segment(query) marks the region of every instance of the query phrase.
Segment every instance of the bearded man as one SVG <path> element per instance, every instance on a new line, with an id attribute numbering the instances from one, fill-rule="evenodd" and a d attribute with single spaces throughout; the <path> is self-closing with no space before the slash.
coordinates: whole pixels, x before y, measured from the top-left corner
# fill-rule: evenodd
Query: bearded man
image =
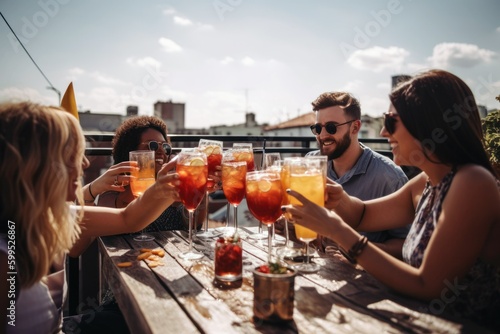
<path id="1" fill-rule="evenodd" d="M 316 138 L 319 150 L 310 152 L 306 155 L 324 155 L 328 157 L 328 178 L 340 184 L 349 195 L 357 197 L 363 201 L 378 198 L 392 193 L 404 185 L 408 179 L 403 170 L 390 159 L 376 152 L 359 142 L 358 137 L 361 127 L 361 110 L 359 101 L 349 93 L 343 92 L 327 92 L 322 94 L 312 103 L 313 109 L 316 113 L 316 123 L 310 127 Z M 409 226 L 392 230 L 363 233 L 369 240 L 387 252 L 398 258 L 402 257 L 402 245 L 409 230 Z M 329 244 L 323 240 L 323 247 Z"/>

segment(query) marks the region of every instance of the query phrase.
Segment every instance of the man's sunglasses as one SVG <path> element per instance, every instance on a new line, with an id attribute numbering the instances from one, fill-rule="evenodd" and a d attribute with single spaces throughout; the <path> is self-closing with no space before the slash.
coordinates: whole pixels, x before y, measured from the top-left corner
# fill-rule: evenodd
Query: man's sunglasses
<path id="1" fill-rule="evenodd" d="M 351 120 L 344 123 L 340 123 L 340 124 L 333 122 L 327 122 L 323 125 L 319 123 L 314 124 L 309 127 L 314 135 L 319 135 L 321 132 L 323 127 L 326 129 L 327 133 L 334 135 L 337 131 L 337 127 L 354 122 L 356 120 Z"/>
<path id="2" fill-rule="evenodd" d="M 384 126 L 387 132 L 392 135 L 395 131 L 395 123 L 396 125 L 398 115 L 393 113 L 384 113 Z"/>
<path id="3" fill-rule="evenodd" d="M 141 144 L 147 144 L 150 151 L 157 151 L 160 146 L 161 145 L 167 156 L 171 156 L 170 155 L 172 151 L 172 148 L 169 143 L 165 142 L 149 141 L 150 142 L 145 142 Z"/>

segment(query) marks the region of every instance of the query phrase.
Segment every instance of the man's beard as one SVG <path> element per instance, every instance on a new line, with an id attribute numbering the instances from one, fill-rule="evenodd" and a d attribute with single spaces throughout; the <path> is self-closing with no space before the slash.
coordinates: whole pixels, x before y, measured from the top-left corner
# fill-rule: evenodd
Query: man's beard
<path id="1" fill-rule="evenodd" d="M 348 149 L 351 144 L 351 139 L 348 131 L 340 140 L 341 141 L 335 141 L 336 147 L 334 151 L 332 153 L 328 154 L 328 160 L 333 160 L 338 158 L 343 155 L 346 150 Z M 320 150 L 322 155 L 326 155 L 327 154 L 323 151 L 327 149 L 327 148 L 322 145 L 320 145 Z"/>

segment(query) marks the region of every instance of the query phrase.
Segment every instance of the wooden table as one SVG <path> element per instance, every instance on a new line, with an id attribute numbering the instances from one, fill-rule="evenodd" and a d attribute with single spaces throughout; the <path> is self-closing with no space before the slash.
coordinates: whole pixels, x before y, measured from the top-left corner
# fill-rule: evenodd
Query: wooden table
<path id="1" fill-rule="evenodd" d="M 195 240 L 194 247 L 206 254 L 203 259 L 196 261 L 184 261 L 177 255 L 188 248 L 187 233 L 178 231 L 154 233 L 156 240 L 149 242 L 136 242 L 130 235 L 99 238 L 99 245 L 102 256 L 102 267 L 103 281 L 108 283 L 113 292 L 132 333 L 307 333 L 408 333 L 443 333 L 486 332 L 473 324 L 447 320 L 429 311 L 429 303 L 422 303 L 394 294 L 361 269 L 352 266 L 328 254 L 321 254 L 313 260 L 322 266 L 319 273 L 295 276 L 295 298 L 294 321 L 284 324 L 274 324 L 264 323 L 253 318 L 253 269 L 267 260 L 266 245 L 246 238 L 255 229 L 247 228 L 242 230 L 244 257 L 243 279 L 240 288 L 222 289 L 214 285 L 213 250 L 214 239 L 206 242 Z M 161 261 L 164 265 L 150 269 L 145 261 L 136 261 L 141 248 L 155 248 L 162 247 L 166 253 Z M 132 260 L 133 266 L 121 269 L 115 264 Z"/>

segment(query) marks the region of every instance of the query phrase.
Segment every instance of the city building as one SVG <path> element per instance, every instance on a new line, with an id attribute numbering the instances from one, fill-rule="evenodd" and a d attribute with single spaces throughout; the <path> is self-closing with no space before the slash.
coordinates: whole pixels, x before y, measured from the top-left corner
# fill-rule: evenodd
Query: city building
<path id="1" fill-rule="evenodd" d="M 232 125 L 225 125 L 211 126 L 209 129 L 209 134 L 214 135 L 241 135 L 245 136 L 260 135 L 264 134 L 263 128 L 267 125 L 265 124 L 259 125 L 256 121 L 255 117 L 255 113 L 251 112 L 247 112 L 245 115 L 245 122 L 240 124 Z"/>
<path id="2" fill-rule="evenodd" d="M 165 102 L 159 101 L 154 104 L 154 116 L 158 117 L 162 119 L 166 122 L 168 129 L 169 133 L 182 133 L 185 127 L 185 103 L 175 103 L 170 100 Z"/>

